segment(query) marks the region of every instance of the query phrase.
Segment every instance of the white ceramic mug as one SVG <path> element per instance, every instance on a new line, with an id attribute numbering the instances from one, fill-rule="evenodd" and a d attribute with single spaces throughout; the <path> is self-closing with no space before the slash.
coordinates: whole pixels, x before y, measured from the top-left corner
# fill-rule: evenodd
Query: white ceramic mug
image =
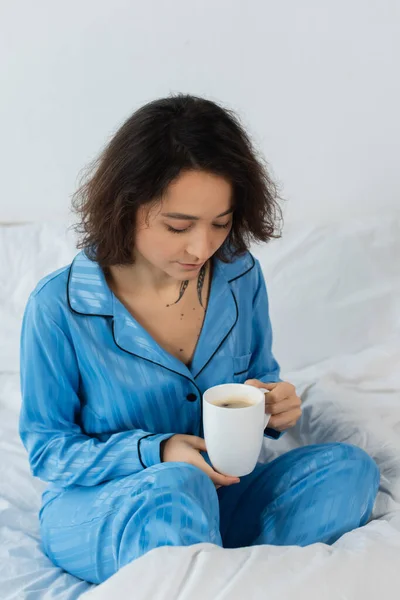
<path id="1" fill-rule="evenodd" d="M 203 398 L 203 422 L 204 434 L 208 455 L 215 470 L 223 474 L 239 477 L 245 476 L 253 471 L 259 458 L 264 436 L 264 430 L 271 416 L 265 413 L 265 394 L 267 390 L 244 384 L 237 384 L 233 383 L 214 386 L 205 391 Z M 245 399 L 251 405 L 241 408 L 228 408 L 214 404 L 229 399 L 236 398 Z"/>

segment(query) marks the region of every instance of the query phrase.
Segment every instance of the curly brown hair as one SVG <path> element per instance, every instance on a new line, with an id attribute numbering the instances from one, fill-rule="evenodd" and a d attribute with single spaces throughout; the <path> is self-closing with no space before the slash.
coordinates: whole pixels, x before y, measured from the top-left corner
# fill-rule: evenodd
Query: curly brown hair
<path id="1" fill-rule="evenodd" d="M 78 246 L 84 249 L 89 257 L 105 268 L 114 265 L 132 264 L 136 215 L 139 207 L 160 200 L 169 184 L 184 170 L 203 170 L 223 177 L 232 184 L 234 213 L 232 228 L 226 242 L 217 252 L 218 258 L 227 261 L 247 250 L 252 242 L 266 242 L 275 237 L 279 237 L 282 218 L 277 187 L 270 177 L 265 163 L 257 154 L 247 134 L 234 113 L 209 100 L 189 95 L 180 94 L 150 102 L 135 112 L 120 128 L 91 167 L 89 175 L 73 196 L 73 208 L 80 218 L 76 228 L 81 237 Z"/>

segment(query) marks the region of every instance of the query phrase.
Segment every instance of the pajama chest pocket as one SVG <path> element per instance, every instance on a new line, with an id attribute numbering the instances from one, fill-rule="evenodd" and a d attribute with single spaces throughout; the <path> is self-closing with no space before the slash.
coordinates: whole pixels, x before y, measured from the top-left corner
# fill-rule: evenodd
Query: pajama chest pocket
<path id="1" fill-rule="evenodd" d="M 246 355 L 235 357 L 233 357 L 233 368 L 234 366 L 233 381 L 236 383 L 244 383 L 247 378 L 247 374 L 250 366 L 251 354 L 246 354 Z"/>

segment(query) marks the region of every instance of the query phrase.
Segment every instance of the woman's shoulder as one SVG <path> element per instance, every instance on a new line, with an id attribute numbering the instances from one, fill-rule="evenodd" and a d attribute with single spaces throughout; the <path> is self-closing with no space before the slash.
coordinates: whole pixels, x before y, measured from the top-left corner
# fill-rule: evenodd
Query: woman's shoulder
<path id="1" fill-rule="evenodd" d="M 42 312 L 47 312 L 50 317 L 54 317 L 62 310 L 66 309 L 68 305 L 67 294 L 67 287 L 72 263 L 69 264 L 50 273 L 43 277 L 36 285 L 31 293 L 28 301 L 28 305 L 33 305 Z"/>
<path id="2" fill-rule="evenodd" d="M 68 280 L 68 276 L 71 265 L 69 264 L 48 274 L 39 281 L 34 289 L 31 294 L 32 297 L 40 296 L 44 298 L 45 297 L 49 296 L 53 297 L 59 293 L 66 285 Z"/>

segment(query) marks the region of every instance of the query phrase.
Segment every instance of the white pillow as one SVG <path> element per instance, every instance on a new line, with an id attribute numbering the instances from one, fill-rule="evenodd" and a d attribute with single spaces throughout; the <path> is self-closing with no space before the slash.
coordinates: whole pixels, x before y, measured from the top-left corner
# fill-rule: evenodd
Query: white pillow
<path id="1" fill-rule="evenodd" d="M 388 340 L 400 334 L 400 212 L 391 215 L 370 217 L 324 226 L 284 231 L 282 239 L 253 250 L 261 261 L 270 297 L 270 311 L 274 335 L 274 352 L 284 371 L 291 372 L 335 356 L 355 353 Z"/>
<path id="2" fill-rule="evenodd" d="M 14 372 L 19 370 L 19 339 L 22 315 L 29 295 L 41 278 L 47 274 L 69 263 L 76 252 L 75 247 L 75 238 L 72 232 L 68 231 L 65 224 L 53 223 L 39 224 L 0 226 L 0 372 Z"/>

